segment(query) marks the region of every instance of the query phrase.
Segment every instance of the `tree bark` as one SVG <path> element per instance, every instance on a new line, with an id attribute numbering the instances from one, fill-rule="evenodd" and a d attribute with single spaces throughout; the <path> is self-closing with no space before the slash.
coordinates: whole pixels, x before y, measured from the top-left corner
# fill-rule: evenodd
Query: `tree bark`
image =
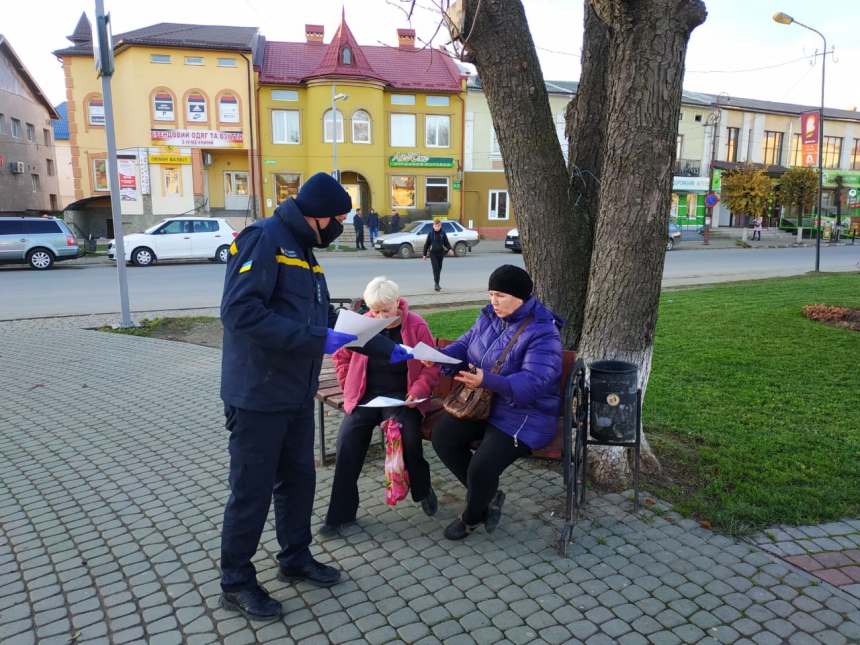
<path id="1" fill-rule="evenodd" d="M 588 276 L 588 261 L 591 249 L 591 226 L 586 216 L 574 208 L 575 198 L 568 189 L 569 177 L 559 142 L 539 61 L 520 0 L 465 0 L 464 48 L 468 58 L 477 68 L 496 130 L 511 202 L 522 242 L 524 262 L 534 282 L 536 295 L 550 308 L 570 322 L 562 331 L 564 347 L 574 349 L 581 327 Z"/>

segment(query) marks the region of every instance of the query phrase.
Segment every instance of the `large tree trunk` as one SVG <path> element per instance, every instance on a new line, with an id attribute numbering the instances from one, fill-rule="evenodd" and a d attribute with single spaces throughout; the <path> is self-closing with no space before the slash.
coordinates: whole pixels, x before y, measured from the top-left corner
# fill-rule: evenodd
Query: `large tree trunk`
<path id="1" fill-rule="evenodd" d="M 666 234 L 670 212 L 671 192 L 685 54 L 690 34 L 706 17 L 704 4 L 698 0 L 588 0 L 599 19 L 608 27 L 609 53 L 606 130 L 608 134 L 599 195 L 599 211 L 589 279 L 583 334 L 578 351 L 588 361 L 610 359 L 634 362 L 639 368 L 639 385 L 644 390 L 650 373 L 653 343 L 665 255 Z M 590 473 L 599 484 L 629 481 L 629 464 L 620 448 L 603 448 Z M 659 467 L 650 450 L 643 450 L 645 471 Z"/>
<path id="2" fill-rule="evenodd" d="M 496 130 L 511 202 L 522 242 L 525 265 L 535 283 L 535 293 L 551 309 L 569 321 L 562 331 L 565 348 L 574 348 L 581 329 L 588 275 L 588 260 L 591 250 L 591 225 L 584 211 L 575 209 L 576 196 L 568 190 L 569 178 L 563 154 L 558 140 L 540 65 L 520 0 L 466 0 L 464 4 L 466 16 L 464 33 L 468 36 L 465 42 L 466 59 L 477 67 Z"/>

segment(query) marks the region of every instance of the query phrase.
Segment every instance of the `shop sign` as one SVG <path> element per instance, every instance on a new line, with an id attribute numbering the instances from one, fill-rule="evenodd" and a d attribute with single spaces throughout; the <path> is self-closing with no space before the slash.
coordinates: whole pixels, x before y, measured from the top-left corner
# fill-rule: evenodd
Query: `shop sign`
<path id="1" fill-rule="evenodd" d="M 453 184 L 453 189 L 456 190 L 460 190 L 461 186 L 461 185 L 460 181 L 454 181 Z"/>
<path id="2" fill-rule="evenodd" d="M 417 152 L 411 152 L 403 153 L 399 152 L 389 158 L 389 165 L 393 167 L 454 167 L 454 158 L 433 157 Z"/>
<path id="3" fill-rule="evenodd" d="M 673 191 L 708 192 L 709 179 L 706 177 L 674 177 L 673 182 Z"/>
<path id="4" fill-rule="evenodd" d="M 805 113 L 801 117 L 802 143 L 802 156 L 803 166 L 808 167 L 813 167 L 818 165 L 819 144 L 819 135 L 820 125 L 818 112 Z"/>
<path id="5" fill-rule="evenodd" d="M 135 165 L 133 159 L 118 159 L 118 173 L 120 189 L 120 197 L 122 201 L 137 201 L 137 192 L 135 172 Z"/>
<path id="6" fill-rule="evenodd" d="M 153 130 L 151 132 L 151 139 L 154 145 L 163 146 L 188 147 L 214 147 L 218 148 L 233 147 L 244 147 L 243 132 L 216 131 L 202 130 Z"/>
<path id="7" fill-rule="evenodd" d="M 155 164 L 186 165 L 191 164 L 191 156 L 187 155 L 152 154 L 149 157 L 149 163 Z"/>
<path id="8" fill-rule="evenodd" d="M 713 178 L 711 186 L 711 192 L 721 192 L 722 170 L 720 169 L 713 169 Z"/>
<path id="9" fill-rule="evenodd" d="M 273 165 L 277 164 L 277 160 L 274 160 L 268 159 L 263 161 L 263 164 L 268 165 Z"/>
<path id="10" fill-rule="evenodd" d="M 837 175 L 843 176 L 844 185 L 856 186 L 860 186 L 860 172 L 854 171 L 832 170 L 825 170 L 823 174 L 823 183 L 829 186 L 835 186 L 834 179 Z"/>

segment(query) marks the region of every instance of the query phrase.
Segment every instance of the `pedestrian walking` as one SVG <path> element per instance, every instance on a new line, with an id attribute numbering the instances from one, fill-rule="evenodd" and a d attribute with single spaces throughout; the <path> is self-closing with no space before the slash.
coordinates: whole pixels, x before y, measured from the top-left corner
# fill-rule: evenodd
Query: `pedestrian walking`
<path id="1" fill-rule="evenodd" d="M 442 229 L 442 224 L 441 220 L 435 219 L 432 228 L 426 239 L 423 250 L 423 260 L 427 261 L 428 253 L 430 257 L 434 280 L 434 288 L 437 292 L 441 290 L 440 279 L 443 261 L 445 254 L 449 252 L 453 254 L 453 250 L 448 240 L 447 235 Z"/>
<path id="2" fill-rule="evenodd" d="M 366 220 L 366 225 L 368 232 L 369 240 L 372 247 L 376 238 L 379 234 L 378 230 L 379 228 L 379 214 L 371 207 Z"/>
<path id="3" fill-rule="evenodd" d="M 396 233 L 400 231 L 400 215 L 395 210 L 392 214 L 390 218 L 390 233 Z"/>
<path id="4" fill-rule="evenodd" d="M 756 240 L 757 238 L 760 242 L 761 240 L 762 224 L 763 218 L 759 215 L 754 221 L 753 235 L 752 240 Z"/>
<path id="5" fill-rule="evenodd" d="M 275 620 L 284 609 L 258 582 L 253 562 L 273 499 L 276 535 L 279 545 L 277 579 L 284 582 L 304 581 L 327 588 L 341 579 L 339 570 L 316 561 L 309 550 L 315 487 L 314 440 L 314 404 L 323 354 L 330 354 L 357 337 L 330 329 L 336 319 L 324 275 L 311 249 L 328 247 L 343 231 L 343 223 L 351 207 L 350 197 L 335 179 L 321 172 L 308 179 L 294 199 L 287 199 L 276 208 L 273 216 L 247 226 L 231 245 L 221 306 L 221 318 L 224 328 L 221 387 L 229 439 L 231 493 L 225 508 L 221 541 L 221 606 L 255 620 Z M 397 362 L 411 356 L 401 347 L 377 334 L 365 347 L 374 344 L 373 354 Z"/>
<path id="6" fill-rule="evenodd" d="M 364 243 L 364 221 L 361 212 L 361 208 L 357 208 L 353 220 L 353 225 L 355 229 L 356 248 L 360 250 L 366 250 Z"/>

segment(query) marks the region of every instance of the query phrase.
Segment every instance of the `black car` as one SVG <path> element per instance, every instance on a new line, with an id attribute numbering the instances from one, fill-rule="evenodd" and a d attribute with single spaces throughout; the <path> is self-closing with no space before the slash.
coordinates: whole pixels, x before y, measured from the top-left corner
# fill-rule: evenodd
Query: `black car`
<path id="1" fill-rule="evenodd" d="M 505 248 L 510 250 L 516 253 L 520 253 L 522 250 L 519 236 L 517 227 L 508 231 L 507 235 L 505 239 Z"/>

